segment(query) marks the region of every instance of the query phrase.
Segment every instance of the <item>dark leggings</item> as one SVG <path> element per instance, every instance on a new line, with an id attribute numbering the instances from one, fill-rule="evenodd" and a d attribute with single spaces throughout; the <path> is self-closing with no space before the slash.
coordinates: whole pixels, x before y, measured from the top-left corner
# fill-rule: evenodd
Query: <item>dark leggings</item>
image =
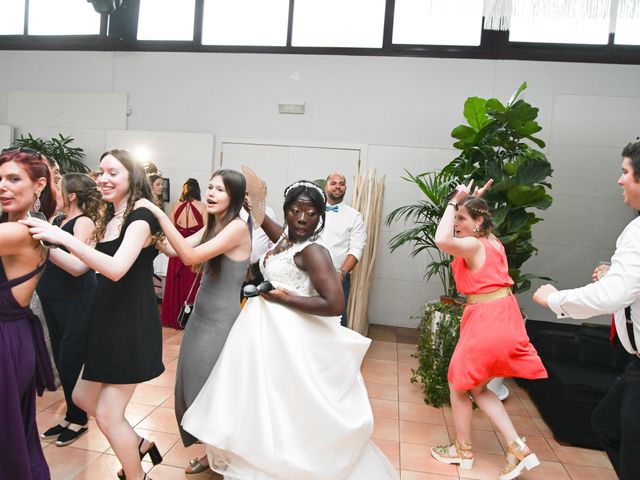
<path id="1" fill-rule="evenodd" d="M 617 378 L 607 394 L 592 413 L 592 425 L 595 432 L 602 444 L 620 480 L 637 480 L 640 470 L 640 358 L 635 356 L 627 366 L 623 375 Z"/>
<path id="2" fill-rule="evenodd" d="M 61 298 L 52 298 L 40 297 L 43 310 L 50 336 L 54 361 L 58 370 L 65 397 L 67 408 L 65 420 L 71 423 L 82 425 L 87 423 L 87 413 L 72 402 L 72 393 L 84 362 L 90 310 L 95 288 L 86 288 L 69 297 Z"/>

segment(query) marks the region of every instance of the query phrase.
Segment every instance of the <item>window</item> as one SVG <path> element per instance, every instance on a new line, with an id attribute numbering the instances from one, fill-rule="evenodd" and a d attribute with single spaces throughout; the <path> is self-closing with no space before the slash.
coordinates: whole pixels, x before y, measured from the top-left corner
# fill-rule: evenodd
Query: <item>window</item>
<path id="1" fill-rule="evenodd" d="M 286 46 L 288 22 L 289 0 L 205 0 L 203 18 L 202 44 L 207 45 L 271 46 Z"/>
<path id="2" fill-rule="evenodd" d="M 512 42 L 558 43 L 577 44 L 599 44 L 604 45 L 608 43 L 610 19 L 610 1 L 598 2 L 545 2 L 526 0 L 513 0 L 509 39 Z"/>
<path id="3" fill-rule="evenodd" d="M 24 16 L 25 4 L 24 0 L 14 0 L 12 1 L 6 1 L 0 2 L 0 35 L 20 35 L 24 34 Z"/>
<path id="4" fill-rule="evenodd" d="M 193 37 L 195 4 L 195 0 L 181 0 L 179 3 L 174 0 L 140 0 L 140 4 L 137 35 L 137 40 L 159 40 L 192 41 Z"/>
<path id="5" fill-rule="evenodd" d="M 394 13 L 393 44 L 450 45 L 479 46 L 481 41 L 482 19 L 482 2 L 475 0 L 449 0 L 445 2 L 434 0 L 396 0 Z"/>
<path id="6" fill-rule="evenodd" d="M 615 28 L 614 43 L 624 45 L 640 45 L 640 6 L 633 0 L 619 0 L 618 4 L 618 8 Z"/>
<path id="7" fill-rule="evenodd" d="M 303 47 L 336 47 L 359 48 L 382 48 L 385 10 L 385 0 L 295 0 L 294 7 L 292 41 L 292 46 Z"/>
<path id="8" fill-rule="evenodd" d="M 28 35 L 98 35 L 100 31 L 100 14 L 96 13 L 92 5 L 85 0 L 30 0 L 28 16 Z"/>

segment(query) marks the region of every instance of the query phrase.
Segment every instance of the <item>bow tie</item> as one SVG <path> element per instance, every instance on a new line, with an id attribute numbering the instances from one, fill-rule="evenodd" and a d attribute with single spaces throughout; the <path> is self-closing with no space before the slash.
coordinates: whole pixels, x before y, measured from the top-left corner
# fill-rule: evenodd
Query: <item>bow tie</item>
<path id="1" fill-rule="evenodd" d="M 337 213 L 339 209 L 339 205 L 337 204 L 332 206 L 327 204 L 325 208 L 326 212 L 332 211 Z"/>

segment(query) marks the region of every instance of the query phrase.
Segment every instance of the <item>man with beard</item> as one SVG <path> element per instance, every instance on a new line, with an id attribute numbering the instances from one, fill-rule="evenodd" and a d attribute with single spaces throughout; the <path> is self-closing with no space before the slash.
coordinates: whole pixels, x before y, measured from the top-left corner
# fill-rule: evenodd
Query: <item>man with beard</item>
<path id="1" fill-rule="evenodd" d="M 327 197 L 326 212 L 326 225 L 320 235 L 322 240 L 330 251 L 336 271 L 341 276 L 345 302 L 345 309 L 341 318 L 341 324 L 347 327 L 347 309 L 350 286 L 350 273 L 361 258 L 367 240 L 367 236 L 363 221 L 362 216 L 357 210 L 343 203 L 346 190 L 346 180 L 344 175 L 338 172 L 334 172 L 327 176 L 325 189 Z"/>

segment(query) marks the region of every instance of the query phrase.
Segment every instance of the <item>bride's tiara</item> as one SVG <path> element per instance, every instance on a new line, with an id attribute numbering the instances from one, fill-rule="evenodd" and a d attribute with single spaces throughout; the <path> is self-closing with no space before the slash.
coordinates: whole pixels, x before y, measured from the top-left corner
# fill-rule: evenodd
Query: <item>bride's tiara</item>
<path id="1" fill-rule="evenodd" d="M 284 189 L 284 194 L 285 198 L 291 190 L 298 187 L 302 187 L 311 188 L 316 190 L 326 199 L 325 192 L 315 183 L 310 181 L 302 180 L 293 183 Z"/>

